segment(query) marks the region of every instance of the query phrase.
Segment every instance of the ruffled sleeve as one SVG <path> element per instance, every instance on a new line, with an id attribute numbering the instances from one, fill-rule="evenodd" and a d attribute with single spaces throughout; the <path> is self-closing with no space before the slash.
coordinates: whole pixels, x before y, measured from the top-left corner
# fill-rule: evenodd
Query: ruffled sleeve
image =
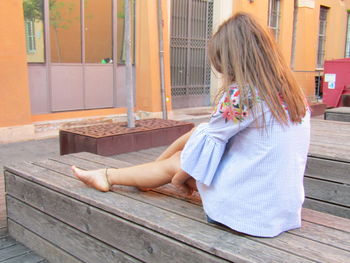
<path id="1" fill-rule="evenodd" d="M 215 112 L 212 116 L 209 123 L 200 124 L 195 130 L 187 142 L 181 154 L 181 168 L 199 182 L 209 186 L 213 179 L 225 150 L 228 140 L 240 131 L 246 128 L 254 121 L 253 117 L 249 114 L 248 110 L 243 107 L 239 107 L 239 92 L 237 88 L 231 88 L 230 93 L 233 107 L 228 107 L 229 104 L 225 95 L 220 102 Z M 238 110 L 241 108 L 245 110 Z"/>

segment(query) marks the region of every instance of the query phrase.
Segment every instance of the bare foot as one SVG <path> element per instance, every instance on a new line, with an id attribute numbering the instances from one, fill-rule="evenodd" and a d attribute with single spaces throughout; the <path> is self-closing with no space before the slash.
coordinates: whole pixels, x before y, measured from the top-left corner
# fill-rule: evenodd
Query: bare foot
<path id="1" fill-rule="evenodd" d="M 75 177 L 76 177 L 84 183 L 89 186 L 103 192 L 106 192 L 110 190 L 110 185 L 106 176 L 106 170 L 104 169 L 85 171 L 80 169 L 74 166 L 71 166 L 72 170 Z"/>

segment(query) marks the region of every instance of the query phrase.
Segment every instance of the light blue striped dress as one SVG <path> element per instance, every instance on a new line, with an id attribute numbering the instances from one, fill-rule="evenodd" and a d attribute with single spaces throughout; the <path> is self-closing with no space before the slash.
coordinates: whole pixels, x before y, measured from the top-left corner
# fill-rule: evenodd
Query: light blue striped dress
<path id="1" fill-rule="evenodd" d="M 306 164 L 310 135 L 310 114 L 309 109 L 301 123 L 282 126 L 274 119 L 267 106 L 262 102 L 265 118 L 266 130 L 257 127 L 255 121 L 261 117 L 261 113 L 253 117 L 249 110 L 241 112 L 236 108 L 239 104 L 239 92 L 236 86 L 231 86 L 230 93 L 234 111 L 230 111 L 227 101 L 223 97 L 209 123 L 201 124 L 197 127 L 187 143 L 181 154 L 181 168 L 196 179 L 198 190 L 202 199 L 205 212 L 211 219 L 223 224 L 239 232 L 255 236 L 268 237 L 278 236 L 281 232 L 301 227 L 301 209 L 304 199 L 303 176 Z"/>

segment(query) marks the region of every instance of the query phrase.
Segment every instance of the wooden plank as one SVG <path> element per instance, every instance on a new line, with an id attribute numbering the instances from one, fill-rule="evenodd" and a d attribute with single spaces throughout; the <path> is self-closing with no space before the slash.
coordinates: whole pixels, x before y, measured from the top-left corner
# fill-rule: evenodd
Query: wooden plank
<path id="1" fill-rule="evenodd" d="M 1 262 L 4 263 L 40 263 L 49 262 L 47 261 L 33 252 L 31 252 L 29 253 L 18 257 L 12 258 Z"/>
<path id="2" fill-rule="evenodd" d="M 100 210 L 62 195 L 29 182 L 24 179 L 12 177 L 8 179 L 9 192 L 12 197 L 22 197 L 22 200 L 55 218 L 68 224 L 73 227 L 102 241 L 140 259 L 152 262 L 175 262 L 188 262 L 189 258 L 193 262 L 227 262 L 203 252 L 193 249 L 171 239 L 158 234 L 122 219 L 104 212 Z M 182 256 L 182 260 L 176 259 L 177 254 Z M 151 247 L 152 253 L 149 252 Z"/>
<path id="3" fill-rule="evenodd" d="M 320 243 L 304 238 L 302 238 L 296 235 L 291 235 L 287 233 L 283 233 L 277 238 L 268 239 L 264 238 L 254 238 L 254 240 L 259 240 L 261 243 L 276 247 L 278 247 L 282 250 L 286 251 L 291 252 L 288 248 L 289 247 L 294 249 L 294 253 L 298 255 L 302 255 L 307 258 L 314 261 L 318 262 L 347 263 L 350 256 L 350 250 L 344 251 L 343 249 L 339 249 Z"/>
<path id="4" fill-rule="evenodd" d="M 191 216 L 191 218 L 204 218 L 203 212 L 201 211 L 197 215 L 193 216 L 193 211 L 199 211 L 194 206 L 190 207 L 181 205 L 181 203 L 177 204 L 173 199 L 168 197 L 166 198 L 163 196 L 148 192 L 149 193 L 145 193 L 137 191 L 132 191 L 130 189 L 116 188 L 119 192 L 136 199 L 142 201 L 146 201 L 151 204 L 156 206 L 165 208 L 171 206 L 171 210 L 176 212 L 185 216 Z M 308 232 L 307 236 L 306 234 L 302 235 L 317 241 L 315 238 L 315 234 L 308 230 L 308 228 L 303 227 L 304 232 Z M 64 165 L 65 164 L 61 164 L 62 167 L 59 168 L 55 166 L 56 171 L 65 172 Z M 169 190 L 169 194 L 174 195 L 174 189 Z M 343 241 L 341 239 L 338 243 L 341 249 Z M 46 165 L 48 168 L 55 165 L 48 163 Z M 322 233 L 327 232 L 327 229 L 323 229 Z M 320 240 L 324 240 L 322 236 L 321 236 Z M 333 239 L 337 239 L 334 236 Z M 98 168 L 97 166 L 93 168 Z"/>
<path id="5" fill-rule="evenodd" d="M 350 208 L 350 187 L 347 185 L 336 183 L 329 182 L 311 178 L 304 177 L 304 181 L 305 193 L 307 197 L 319 200 L 321 200 L 340 205 Z"/>
<path id="6" fill-rule="evenodd" d="M 325 115 L 325 119 L 328 120 L 341 121 L 346 122 L 350 122 L 350 114 L 348 113 L 340 113 L 326 112 Z"/>
<path id="7" fill-rule="evenodd" d="M 151 156 L 146 153 L 136 152 L 130 152 L 126 154 L 121 155 L 124 156 L 127 158 L 133 159 L 138 161 L 142 163 L 151 162 L 155 161 L 155 159 Z M 120 156 L 118 156 L 118 159 L 120 159 Z"/>
<path id="8" fill-rule="evenodd" d="M 275 246 L 276 247 L 278 247 L 282 244 L 279 242 L 283 242 L 285 243 L 284 247 L 288 247 L 289 245 L 289 251 L 293 251 L 297 249 L 301 251 L 306 255 L 308 251 L 306 249 L 300 250 L 299 245 L 297 244 L 304 243 L 310 243 L 310 241 L 301 240 L 297 238 L 293 237 L 287 239 L 287 241 L 285 240 L 278 242 L 274 241 L 275 242 L 268 241 L 264 241 L 264 243 Z M 324 228 L 322 233 L 327 234 L 328 237 L 332 237 L 331 241 L 333 242 L 332 246 L 337 246 L 338 244 L 340 248 L 343 248 L 343 244 L 346 239 L 346 237 L 349 238 L 349 235 L 347 235 L 343 234 L 343 238 L 340 239 L 336 236 L 340 233 L 335 233 L 325 228 Z M 309 238 L 312 237 L 314 241 L 318 239 L 314 237 L 315 235 L 311 232 L 313 231 L 303 231 L 306 232 L 302 235 Z M 144 197 L 145 201 L 149 202 L 148 198 Z M 323 241 L 324 240 L 324 236 L 321 235 L 321 240 Z M 327 248 L 323 247 L 320 251 L 323 251 Z M 291 247 L 291 241 L 294 241 L 292 245 Z M 173 205 L 172 207 L 171 205 L 171 209 L 174 209 Z M 34 191 L 39 193 L 39 191 L 38 190 Z M 341 234 L 340 237 L 342 237 Z M 329 252 L 326 253 L 329 254 Z"/>
<path id="9" fill-rule="evenodd" d="M 326 129 L 323 127 L 319 127 L 321 128 L 312 129 L 311 133 L 311 137 L 315 138 L 316 137 L 320 138 L 321 141 L 325 141 L 323 140 L 327 139 L 327 141 L 330 137 L 332 140 L 339 140 L 348 139 L 350 138 L 349 131 L 345 130 L 347 129 L 341 130 L 337 130 L 336 132 L 333 130 Z M 348 143 L 347 140 L 344 140 L 344 143 Z M 326 137 L 323 137 L 324 136 Z"/>
<path id="10" fill-rule="evenodd" d="M 64 156 L 60 156 L 49 158 L 58 162 L 66 163 L 67 164 L 73 165 L 76 163 L 73 160 L 75 159 L 70 156 L 71 155 L 62 155 Z M 94 164 L 91 164 L 91 162 L 83 160 L 80 162 L 83 163 L 87 168 L 85 169 L 94 169 Z M 103 168 L 102 166 L 101 168 Z"/>
<path id="11" fill-rule="evenodd" d="M 350 162 L 350 157 L 347 157 L 348 153 L 348 149 L 332 148 L 326 145 L 316 144 L 311 144 L 310 146 L 308 155 L 314 157 L 316 157 L 328 159 L 332 159 L 338 161 Z"/>
<path id="12" fill-rule="evenodd" d="M 10 219 L 28 229 L 30 229 L 38 235 L 52 243 L 53 243 L 68 253 L 80 259 L 84 262 L 92 262 L 90 263 L 101 262 L 109 263 L 116 262 L 139 262 L 138 260 L 134 259 L 129 256 L 122 253 L 114 248 L 86 235 L 75 229 L 53 218 L 48 216 L 9 196 L 7 196 L 8 211 L 8 215 Z"/>
<path id="13" fill-rule="evenodd" d="M 350 209 L 347 207 L 342 206 L 324 202 L 325 201 L 313 200 L 315 199 L 306 198 L 303 207 L 311 209 L 316 210 L 320 212 L 331 214 L 339 217 L 343 217 L 347 219 L 350 219 Z"/>
<path id="14" fill-rule="evenodd" d="M 168 146 L 163 146 L 159 147 L 153 148 L 141 150 L 138 152 L 142 153 L 146 153 L 154 157 L 154 159 L 158 158 L 162 152 L 164 152 L 167 147 Z"/>
<path id="15" fill-rule="evenodd" d="M 350 251 L 350 237 L 349 233 L 340 230 L 330 229 L 330 228 L 315 224 L 306 221 L 302 221 L 302 228 L 296 229 L 290 232 L 290 233 L 320 242 L 324 244 L 329 245 L 349 251 Z"/>
<path id="16" fill-rule="evenodd" d="M 305 222 L 303 229 L 305 231 L 301 232 L 300 231 L 297 233 L 303 233 L 298 236 L 306 237 L 315 241 L 318 241 L 322 243 L 328 238 L 331 246 L 342 248 L 347 247 L 346 240 L 350 238 L 350 235 L 344 233 L 339 231 L 338 232 L 321 226 L 316 226 L 310 227 L 312 224 Z M 138 200 L 143 200 L 155 206 L 154 200 L 149 199 L 148 194 L 142 194 L 143 196 Z M 171 210 L 180 214 L 179 207 L 172 206 L 173 204 L 171 201 Z M 300 243 L 299 241 L 294 244 L 292 249 L 289 250 L 291 251 L 295 249 L 301 250 L 296 245 Z M 187 210 L 187 216 L 189 216 L 191 212 L 189 211 L 195 211 L 194 207 Z M 313 229 L 316 229 L 322 234 L 318 235 L 313 233 Z M 169 209 L 166 201 L 163 205 L 165 209 Z M 279 247 L 279 244 L 275 244 L 276 247 Z M 195 216 L 191 215 L 192 218 L 196 218 Z M 157 203 L 158 207 L 161 204 Z M 306 224 L 309 227 L 305 227 Z M 294 232 L 291 233 L 295 234 Z M 135 195 L 135 193 L 132 194 Z M 284 242 L 287 243 L 289 242 Z"/>
<path id="17" fill-rule="evenodd" d="M 3 249 L 1 249 L 0 258 L 0 262 L 23 255 L 24 255 L 30 252 L 30 250 L 26 247 L 21 244 L 18 243 L 14 245 Z"/>
<path id="18" fill-rule="evenodd" d="M 51 263 L 81 263 L 81 261 L 52 244 L 46 240 L 35 234 L 31 231 L 18 224 L 10 219 L 9 219 L 8 223 L 9 225 L 10 235 L 20 242 L 24 244 L 30 249 L 45 258 Z"/>
<path id="19" fill-rule="evenodd" d="M 115 158 L 118 160 L 120 160 L 124 162 L 128 162 L 133 165 L 136 165 L 144 162 L 141 161 L 141 163 L 138 159 L 132 158 L 130 158 L 128 154 L 119 154 L 121 155 L 117 155 Z"/>
<path id="20" fill-rule="evenodd" d="M 346 184 L 350 185 L 350 163 L 341 162 L 327 159 L 308 157 L 305 174 L 306 173 L 307 176 L 311 176 L 317 178 L 323 179 Z"/>
<path id="21" fill-rule="evenodd" d="M 339 217 L 329 214 L 322 213 L 314 210 L 304 208 L 302 211 L 302 218 L 306 221 L 314 223 L 325 226 L 342 231 L 344 231 L 348 233 L 350 233 L 350 227 L 349 220 L 341 217 Z"/>
<path id="22" fill-rule="evenodd" d="M 329 113 L 337 113 L 350 114 L 350 107 L 336 107 L 338 108 L 327 109 L 326 112 Z"/>
<path id="23" fill-rule="evenodd" d="M 338 184 L 332 185 L 331 183 L 322 181 L 318 182 L 311 178 L 305 178 L 305 183 L 307 192 L 307 196 L 320 199 L 322 195 L 326 201 L 329 202 L 333 201 L 335 202 L 339 202 L 344 205 L 349 201 L 347 197 L 349 194 L 348 187 L 343 185 L 336 185 Z M 350 209 L 347 213 L 346 208 L 342 207 L 335 207 L 332 211 L 337 210 L 335 214 L 338 215 L 345 215 L 350 213 Z M 80 160 L 75 160 L 77 165 L 78 164 L 84 169 L 89 169 L 89 167 L 84 167 L 84 163 L 80 163 Z M 102 167 L 95 166 L 91 168 L 93 169 L 101 168 Z M 109 164 L 113 165 L 112 160 Z M 326 204 L 324 205 L 328 207 L 330 205 Z M 103 163 L 103 159 L 99 161 Z M 321 188 L 324 191 L 320 191 Z M 326 209 L 327 212 L 330 209 Z M 342 211 L 344 213 L 339 213 Z M 308 201 L 307 204 L 308 205 Z"/>
<path id="24" fill-rule="evenodd" d="M 110 157 L 106 157 L 94 154 L 87 152 L 82 152 L 78 153 L 71 154 L 68 156 L 71 156 L 85 160 L 87 160 L 93 162 L 102 164 L 109 167 L 120 168 L 127 167 L 131 165 L 129 162 L 122 162 L 124 161 L 114 159 Z"/>
<path id="25" fill-rule="evenodd" d="M 169 206 L 177 208 L 179 214 L 184 216 L 193 215 L 198 218 L 205 218 L 205 214 L 202 209 L 198 209 L 198 206 L 189 203 L 185 203 L 179 199 L 173 198 L 174 192 L 174 188 L 172 188 L 172 193 L 171 197 L 167 195 L 162 194 L 163 191 L 151 191 L 143 192 L 138 190 L 134 187 L 113 186 L 113 191 L 116 191 L 120 194 L 134 199 L 143 202 L 147 199 L 147 203 L 150 203 L 154 206 L 165 208 Z M 47 169 L 58 172 L 64 175 L 71 177 L 70 167 L 64 164 L 55 162 L 54 160 L 44 160 L 46 161 L 35 162 L 34 164 Z M 186 197 L 180 199 L 183 199 L 181 200 L 187 200 Z M 96 169 L 97 169 L 99 164 L 96 164 Z"/>
<path id="26" fill-rule="evenodd" d="M 35 182 L 99 208 L 118 216 L 142 225 L 187 244 L 229 260 L 240 262 L 244 261 L 261 262 L 265 262 L 270 260 L 281 261 L 297 261 L 305 262 L 306 260 L 271 247 L 254 242 L 242 236 L 234 235 L 222 230 L 216 229 L 207 224 L 202 224 L 189 219 L 132 199 L 121 195 L 113 196 L 117 193 L 103 193 L 87 188 L 80 182 L 72 178 L 67 177 L 63 179 L 61 175 L 27 163 L 8 166 L 7 170 Z M 255 251 L 260 251 L 259 256 Z"/>
<path id="27" fill-rule="evenodd" d="M 324 120 L 320 119 L 312 119 L 310 120 L 311 124 L 311 127 L 322 127 L 331 129 L 335 130 L 340 127 L 344 129 L 349 129 L 350 131 L 350 124 L 348 123 L 333 121 Z"/>

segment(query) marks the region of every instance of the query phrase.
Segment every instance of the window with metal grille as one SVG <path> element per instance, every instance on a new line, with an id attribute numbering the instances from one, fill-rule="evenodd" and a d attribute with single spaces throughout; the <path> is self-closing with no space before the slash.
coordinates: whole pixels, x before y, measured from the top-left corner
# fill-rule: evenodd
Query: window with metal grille
<path id="1" fill-rule="evenodd" d="M 345 47 L 345 57 L 348 58 L 350 57 L 350 13 L 348 13 L 347 26 L 346 44 Z"/>
<path id="2" fill-rule="evenodd" d="M 268 25 L 270 29 L 271 29 L 276 40 L 276 41 L 278 40 L 280 27 L 279 28 L 280 22 L 280 15 L 281 17 L 280 8 L 280 0 L 269 0 L 269 8 Z"/>
<path id="3" fill-rule="evenodd" d="M 325 53 L 326 33 L 327 20 L 327 16 L 329 8 L 322 6 L 321 5 L 320 10 L 319 25 L 318 42 L 317 61 L 317 68 L 323 68 Z"/>
<path id="4" fill-rule="evenodd" d="M 26 45 L 26 49 L 28 54 L 32 54 L 36 52 L 35 32 L 34 22 L 33 20 L 26 20 L 25 23 L 25 27 Z"/>

